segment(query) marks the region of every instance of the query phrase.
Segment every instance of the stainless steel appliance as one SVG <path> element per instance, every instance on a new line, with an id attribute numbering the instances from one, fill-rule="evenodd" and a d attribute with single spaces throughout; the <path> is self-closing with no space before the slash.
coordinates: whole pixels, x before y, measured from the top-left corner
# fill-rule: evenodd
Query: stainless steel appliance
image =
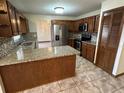
<path id="1" fill-rule="evenodd" d="M 78 38 L 74 40 L 74 48 L 80 51 L 81 49 L 81 40 L 82 42 L 81 38 Z"/>
<path id="2" fill-rule="evenodd" d="M 52 46 L 58 46 L 67 45 L 68 35 L 68 30 L 67 26 L 63 25 L 53 25 L 52 28 L 53 29 L 52 32 Z"/>
<path id="3" fill-rule="evenodd" d="M 83 23 L 79 25 L 79 31 L 83 31 L 84 32 L 88 31 L 88 23 Z"/>

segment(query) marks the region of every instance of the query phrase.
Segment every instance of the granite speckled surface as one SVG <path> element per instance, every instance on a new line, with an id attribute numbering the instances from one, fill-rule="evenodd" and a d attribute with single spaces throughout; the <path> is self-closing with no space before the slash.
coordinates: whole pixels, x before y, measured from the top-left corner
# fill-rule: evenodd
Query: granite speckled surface
<path id="1" fill-rule="evenodd" d="M 83 41 L 81 42 L 85 43 L 93 45 L 96 45 L 96 42 L 92 41 Z"/>
<path id="2" fill-rule="evenodd" d="M 20 46 L 17 50 L 5 57 L 1 59 L 0 60 L 0 66 L 10 65 L 15 64 L 23 63 L 33 61 L 46 59 L 53 58 L 57 57 L 66 56 L 77 54 L 81 53 L 80 52 L 69 46 L 59 46 L 55 47 L 43 48 L 37 49 L 39 48 L 35 49 L 30 48 L 28 49 L 24 49 Z"/>

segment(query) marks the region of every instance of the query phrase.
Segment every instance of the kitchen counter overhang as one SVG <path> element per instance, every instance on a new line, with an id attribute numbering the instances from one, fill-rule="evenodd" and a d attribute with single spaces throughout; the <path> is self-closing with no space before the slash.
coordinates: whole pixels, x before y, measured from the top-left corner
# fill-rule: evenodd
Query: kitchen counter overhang
<path id="1" fill-rule="evenodd" d="M 27 62 L 41 60 L 53 58 L 59 57 L 72 55 L 76 55 L 80 54 L 80 52 L 69 46 L 57 46 L 57 47 L 41 48 L 34 49 L 30 48 L 28 49 L 24 49 L 21 47 L 19 47 L 16 51 L 11 54 L 10 54 L 4 58 L 0 59 L 0 66 L 3 66 L 15 64 L 25 63 Z"/>

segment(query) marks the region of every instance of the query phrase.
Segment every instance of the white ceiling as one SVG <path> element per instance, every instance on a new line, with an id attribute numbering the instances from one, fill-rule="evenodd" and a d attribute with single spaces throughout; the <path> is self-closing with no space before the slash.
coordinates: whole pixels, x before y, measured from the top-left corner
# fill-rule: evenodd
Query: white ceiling
<path id="1" fill-rule="evenodd" d="M 92 11 L 99 9 L 100 9 L 101 5 L 101 2 L 105 0 L 9 0 L 15 7 L 23 12 L 28 13 L 36 14 L 49 15 L 57 15 L 54 12 L 54 8 L 57 7 L 64 7 L 64 14 L 62 15 L 67 16 L 80 16 L 82 14 Z"/>

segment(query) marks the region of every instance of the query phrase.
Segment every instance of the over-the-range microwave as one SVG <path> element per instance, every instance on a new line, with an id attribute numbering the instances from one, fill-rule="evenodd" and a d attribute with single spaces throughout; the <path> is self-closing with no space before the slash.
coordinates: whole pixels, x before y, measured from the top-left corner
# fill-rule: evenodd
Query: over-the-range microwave
<path id="1" fill-rule="evenodd" d="M 88 31 L 88 23 L 83 23 L 79 25 L 79 31 Z"/>

